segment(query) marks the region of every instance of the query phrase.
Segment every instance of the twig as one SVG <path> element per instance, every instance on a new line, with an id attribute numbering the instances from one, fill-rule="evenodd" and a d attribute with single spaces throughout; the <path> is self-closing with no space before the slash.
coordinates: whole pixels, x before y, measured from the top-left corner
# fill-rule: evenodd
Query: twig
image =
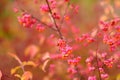
<path id="1" fill-rule="evenodd" d="M 31 14 L 32 18 L 36 19 L 37 21 L 45 26 L 46 26 L 51 29 L 55 31 L 57 31 L 57 30 L 50 26 L 44 22 L 43 22 L 38 18 L 33 15 L 28 11 L 24 9 L 19 6 L 19 9 L 23 12 L 25 12 Z M 16 2 L 18 1 L 16 0 L 15 0 Z"/>
<path id="2" fill-rule="evenodd" d="M 54 24 L 56 28 L 60 38 L 63 39 L 63 36 L 58 26 L 54 17 L 50 6 L 48 0 L 46 0 L 47 6 L 48 4 L 49 12 L 53 20 Z"/>

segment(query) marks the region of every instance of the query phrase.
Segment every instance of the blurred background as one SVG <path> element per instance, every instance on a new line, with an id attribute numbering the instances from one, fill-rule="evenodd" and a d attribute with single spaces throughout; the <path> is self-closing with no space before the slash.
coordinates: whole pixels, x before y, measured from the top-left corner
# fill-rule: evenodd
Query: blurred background
<path id="1" fill-rule="evenodd" d="M 31 46 L 36 49 L 36 52 L 39 53 L 34 59 L 32 59 L 33 61 L 38 62 L 39 62 L 39 58 L 43 55 L 42 54 L 47 52 L 47 50 L 51 49 L 51 46 L 47 44 L 48 41 L 48 44 L 50 39 L 49 35 L 51 33 L 55 33 L 48 29 L 44 32 L 39 32 L 34 29 L 25 28 L 20 25 L 17 19 L 17 17 L 21 14 L 19 13 L 15 13 L 13 9 L 16 7 L 16 2 L 15 4 L 14 0 L 0 0 L 0 70 L 2 71 L 3 75 L 2 80 L 18 80 L 17 78 L 13 77 L 10 73 L 11 69 L 19 65 L 19 63 L 14 59 L 7 54 L 10 53 L 14 53 L 19 57 L 21 61 L 25 61 L 30 60 L 30 56 L 25 57 L 27 56 L 26 55 L 29 51 L 29 49 Z M 71 2 L 79 6 L 79 11 L 78 16 L 74 17 L 73 22 L 75 22 L 75 26 L 76 26 L 79 28 L 81 33 L 89 32 L 89 31 L 98 26 L 98 22 L 99 22 L 101 16 L 103 16 L 102 19 L 106 19 L 106 17 L 107 16 L 102 15 L 106 12 L 104 10 L 103 8 L 100 4 L 100 0 L 71 0 Z M 32 14 L 40 16 L 36 13 L 39 12 L 39 4 L 36 9 L 35 7 L 37 6 L 33 3 L 35 1 L 33 0 L 29 0 L 23 1 L 25 0 L 20 0 L 22 4 L 19 5 L 23 7 L 21 8 L 28 9 Z M 26 70 L 28 69 L 29 70 L 33 73 L 33 80 L 42 80 L 47 73 L 43 73 L 43 72 L 39 67 L 37 68 L 27 67 Z M 118 13 L 120 13 L 119 7 L 120 9 L 120 1 L 118 0 L 107 0 L 112 2 L 111 3 L 111 4 L 115 3 L 117 5 L 114 5 L 116 13 L 120 14 Z M 67 80 L 63 78 L 59 79 L 57 80 Z M 115 80 L 115 77 L 112 79 L 110 80 Z M 83 53 L 86 51 L 82 50 Z M 45 38 L 43 35 L 43 34 L 46 36 Z M 86 55 L 81 54 L 84 56 Z M 28 52 L 26 50 L 27 48 Z M 60 62 L 59 65 L 61 65 Z M 53 48 L 52 50 L 54 51 Z M 46 80 L 48 79 L 43 79 Z M 46 43 L 45 41 L 46 39 Z M 61 77 L 60 75 L 59 77 Z M 55 34 L 56 36 L 56 33 Z"/>

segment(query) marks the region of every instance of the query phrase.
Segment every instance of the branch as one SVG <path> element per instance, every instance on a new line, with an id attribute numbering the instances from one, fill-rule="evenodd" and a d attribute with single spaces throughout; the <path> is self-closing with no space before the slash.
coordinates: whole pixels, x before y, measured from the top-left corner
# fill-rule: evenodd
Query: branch
<path id="1" fill-rule="evenodd" d="M 63 39 L 63 36 L 58 26 L 54 17 L 50 6 L 48 0 L 46 0 L 47 6 L 48 4 L 49 12 L 53 20 L 54 24 L 56 28 L 60 38 Z"/>
<path id="2" fill-rule="evenodd" d="M 25 12 L 31 14 L 32 18 L 36 19 L 37 21 L 45 26 L 46 26 L 51 29 L 55 31 L 57 31 L 57 30 L 50 26 L 44 22 L 43 22 L 38 18 L 33 15 L 28 11 L 24 9 L 19 6 L 19 9 L 23 12 Z M 16 0 L 15 0 L 16 2 L 18 1 Z"/>

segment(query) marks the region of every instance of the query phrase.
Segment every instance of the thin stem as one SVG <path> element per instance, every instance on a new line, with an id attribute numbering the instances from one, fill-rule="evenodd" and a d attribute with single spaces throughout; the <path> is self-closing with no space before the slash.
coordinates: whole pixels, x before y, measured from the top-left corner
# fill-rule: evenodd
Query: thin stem
<path id="1" fill-rule="evenodd" d="M 48 4 L 49 12 L 50 13 L 53 20 L 54 24 L 56 28 L 60 38 L 63 39 L 63 36 L 58 26 L 54 17 L 50 6 L 48 0 L 46 0 L 47 6 Z"/>
<path id="2" fill-rule="evenodd" d="M 45 26 L 46 26 L 51 29 L 55 31 L 57 31 L 57 30 L 50 26 L 44 22 L 43 22 L 38 18 L 33 15 L 31 15 L 32 17 L 33 18 L 37 20 L 37 21 Z M 20 10 L 23 12 L 25 12 L 31 14 L 30 12 L 24 9 L 19 6 Z M 16 0 L 15 0 L 16 2 L 18 1 Z M 18 5 L 19 5 L 19 4 L 18 3 Z"/>

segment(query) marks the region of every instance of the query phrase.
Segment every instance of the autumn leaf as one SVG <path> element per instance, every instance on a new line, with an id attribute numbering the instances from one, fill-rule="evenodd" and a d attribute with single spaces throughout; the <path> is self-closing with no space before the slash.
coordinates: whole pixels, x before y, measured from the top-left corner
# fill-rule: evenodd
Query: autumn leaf
<path id="1" fill-rule="evenodd" d="M 12 69 L 11 70 L 11 74 L 17 73 L 15 72 L 22 67 L 18 66 Z"/>
<path id="2" fill-rule="evenodd" d="M 13 53 L 8 53 L 9 55 L 19 62 L 20 66 L 22 63 L 22 61 L 17 57 L 18 56 Z"/>
<path id="3" fill-rule="evenodd" d="M 21 78 L 20 74 L 15 74 L 14 76 L 18 78 Z"/>
<path id="4" fill-rule="evenodd" d="M 32 74 L 30 71 L 25 71 L 21 78 L 21 80 L 32 80 L 33 75 Z"/>
<path id="5" fill-rule="evenodd" d="M 25 50 L 25 54 L 26 56 L 30 56 L 30 58 L 36 57 L 35 56 L 39 50 L 39 48 L 35 45 L 29 45 Z"/>
<path id="6" fill-rule="evenodd" d="M 46 68 L 48 64 L 48 63 L 50 60 L 51 59 L 47 59 L 44 63 L 42 67 L 42 69 L 45 73 L 46 72 Z"/>
<path id="7" fill-rule="evenodd" d="M 28 65 L 31 66 L 36 67 L 37 65 L 32 61 L 30 61 L 26 62 L 26 61 L 21 64 L 24 66 Z"/>
<path id="8" fill-rule="evenodd" d="M 27 61 L 29 62 L 24 61 L 24 63 L 23 61 L 21 65 L 23 66 L 23 67 L 28 65 L 31 66 L 36 67 L 37 65 L 32 61 Z M 21 66 L 18 66 L 12 69 L 11 70 L 11 74 L 17 73 L 16 72 L 17 70 L 21 68 Z"/>
<path id="9" fill-rule="evenodd" d="M 50 54 L 51 53 L 47 52 L 43 55 L 42 60 L 45 60 L 50 58 Z"/>
<path id="10" fill-rule="evenodd" d="M 11 70 L 11 74 L 14 74 L 20 67 L 24 72 L 24 66 L 22 65 L 22 61 L 17 57 L 18 56 L 12 53 L 8 53 L 9 55 L 19 62 L 20 66 L 18 66 L 16 67 Z"/>

